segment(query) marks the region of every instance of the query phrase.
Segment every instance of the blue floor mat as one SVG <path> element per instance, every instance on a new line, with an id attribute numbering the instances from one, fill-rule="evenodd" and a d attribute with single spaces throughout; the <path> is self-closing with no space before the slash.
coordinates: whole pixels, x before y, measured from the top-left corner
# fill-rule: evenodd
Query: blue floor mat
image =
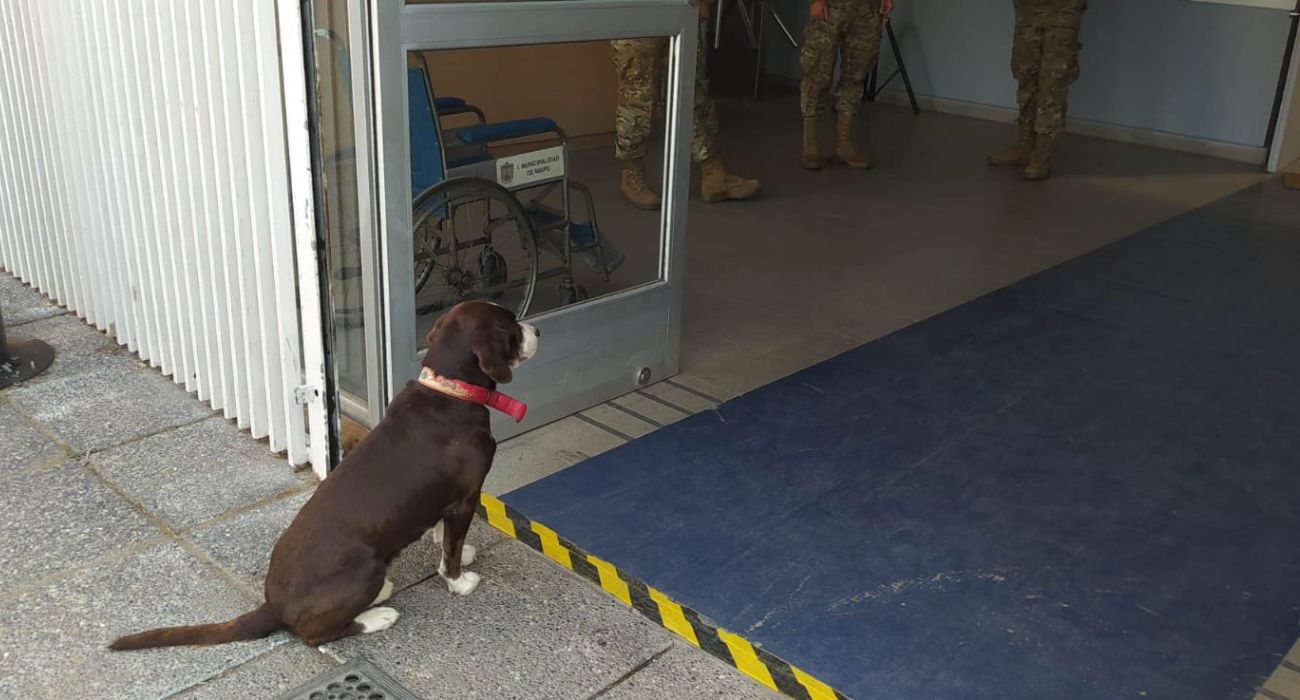
<path id="1" fill-rule="evenodd" d="M 1249 698 L 1300 634 L 1300 196 L 1271 180 L 773 383 L 507 495 L 510 505 L 855 698 Z"/>

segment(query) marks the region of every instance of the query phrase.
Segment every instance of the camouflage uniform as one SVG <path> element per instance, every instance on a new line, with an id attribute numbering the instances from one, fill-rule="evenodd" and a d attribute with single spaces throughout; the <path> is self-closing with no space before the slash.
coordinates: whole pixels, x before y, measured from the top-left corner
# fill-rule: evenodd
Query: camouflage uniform
<path id="1" fill-rule="evenodd" d="M 1032 132 L 1054 138 L 1065 124 L 1068 86 L 1079 76 L 1078 52 L 1081 47 L 1078 38 L 1086 0 L 1015 0 L 1015 28 L 1011 69 L 1019 85 L 1017 96 L 1021 120 L 1032 124 Z"/>
<path id="2" fill-rule="evenodd" d="M 835 90 L 836 112 L 854 115 L 861 103 L 865 79 L 878 59 L 882 22 L 879 0 L 827 0 L 828 15 L 825 20 L 809 20 L 800 54 L 802 72 L 800 108 L 803 116 L 812 117 L 822 113 L 834 74 L 837 56 L 840 60 L 840 78 Z"/>
<path id="3" fill-rule="evenodd" d="M 668 40 L 665 36 L 611 41 L 618 82 L 618 100 L 616 110 L 615 154 L 618 159 L 626 161 L 644 158 L 653 123 L 652 115 L 664 82 Z M 706 31 L 701 27 L 697 44 L 694 105 L 694 131 L 691 145 L 693 158 L 697 162 L 707 161 L 717 153 L 716 143 L 718 128 L 715 104 L 709 94 L 709 86 L 705 64 Z"/>

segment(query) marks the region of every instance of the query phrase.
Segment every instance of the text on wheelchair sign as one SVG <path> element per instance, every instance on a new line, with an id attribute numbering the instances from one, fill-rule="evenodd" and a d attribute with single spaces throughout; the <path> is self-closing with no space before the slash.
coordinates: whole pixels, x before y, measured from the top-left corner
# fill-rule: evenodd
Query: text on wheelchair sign
<path id="1" fill-rule="evenodd" d="M 497 159 L 497 182 L 506 188 L 513 188 L 532 183 L 561 177 L 564 173 L 564 150 L 562 145 Z"/>

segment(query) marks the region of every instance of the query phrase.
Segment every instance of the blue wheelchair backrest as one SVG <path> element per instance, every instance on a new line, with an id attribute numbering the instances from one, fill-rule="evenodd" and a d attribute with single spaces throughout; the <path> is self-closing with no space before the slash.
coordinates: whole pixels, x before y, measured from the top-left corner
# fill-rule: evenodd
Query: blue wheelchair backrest
<path id="1" fill-rule="evenodd" d="M 441 138 L 441 132 L 424 68 L 410 67 L 408 71 L 408 106 L 412 193 L 413 198 L 443 180 L 446 174 Z"/>

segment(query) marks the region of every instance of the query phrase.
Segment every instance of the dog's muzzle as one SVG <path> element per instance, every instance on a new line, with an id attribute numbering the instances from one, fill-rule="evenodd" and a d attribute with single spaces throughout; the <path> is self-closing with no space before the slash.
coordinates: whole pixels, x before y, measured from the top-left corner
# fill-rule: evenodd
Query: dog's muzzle
<path id="1" fill-rule="evenodd" d="M 537 350 L 540 333 L 537 328 L 529 324 L 525 324 L 521 323 L 520 325 L 523 335 L 519 356 L 515 364 L 517 366 L 531 359 L 535 354 Z"/>

